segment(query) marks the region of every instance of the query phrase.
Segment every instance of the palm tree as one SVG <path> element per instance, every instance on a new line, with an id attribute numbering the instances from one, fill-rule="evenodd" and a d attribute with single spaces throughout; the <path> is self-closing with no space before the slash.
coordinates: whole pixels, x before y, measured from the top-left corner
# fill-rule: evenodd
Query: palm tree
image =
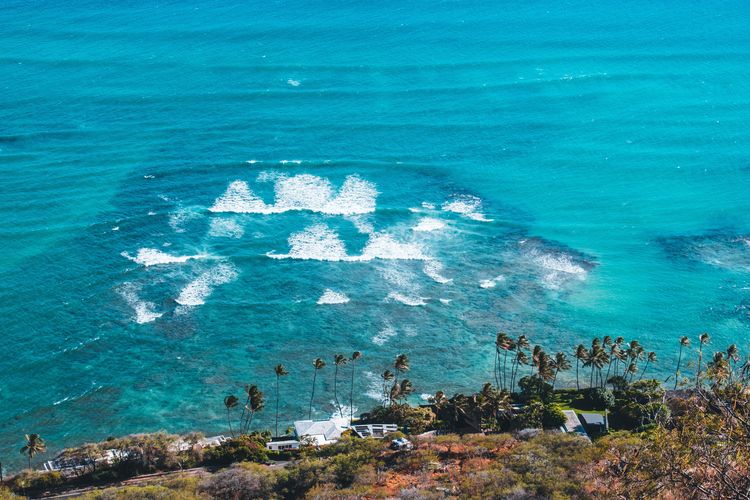
<path id="1" fill-rule="evenodd" d="M 528 339 L 525 335 L 520 335 L 515 342 L 515 347 L 516 355 L 512 362 L 511 373 L 511 381 L 509 389 L 513 393 L 515 385 L 515 381 L 519 366 L 519 364 L 528 364 L 528 358 L 522 350 L 526 349 L 530 347 L 530 343 Z"/>
<path id="2" fill-rule="evenodd" d="M 383 380 L 383 389 L 382 387 L 383 395 L 383 406 L 385 407 L 386 403 L 390 402 L 389 394 L 387 390 L 388 383 L 394 380 L 395 376 L 393 372 L 387 369 L 380 375 Z"/>
<path id="3" fill-rule="evenodd" d="M 345 365 L 348 361 L 344 355 L 340 354 L 336 354 L 334 357 L 335 372 L 334 373 L 334 399 L 336 403 L 337 407 L 339 411 L 339 416 L 343 418 L 343 412 L 338 398 L 337 391 L 337 380 L 339 367 Z"/>
<path id="4" fill-rule="evenodd" d="M 730 371 L 729 360 L 724 358 L 724 352 L 715 352 L 712 362 L 708 363 L 707 373 L 716 385 L 721 385 L 730 377 Z"/>
<path id="5" fill-rule="evenodd" d="M 394 362 L 394 366 L 396 373 L 395 384 L 398 380 L 398 374 L 407 372 L 410 368 L 410 360 L 406 354 L 401 354 L 396 357 Z"/>
<path id="6" fill-rule="evenodd" d="M 503 388 L 505 385 L 505 369 L 507 358 L 507 354 L 510 346 L 511 340 L 508 335 L 502 332 L 499 332 L 496 337 L 495 346 L 495 357 L 494 374 L 496 385 L 499 389 L 502 380 Z M 502 377 L 498 377 L 499 369 L 499 358 L 500 350 L 504 351 L 504 355 Z"/>
<path id="7" fill-rule="evenodd" d="M 537 368 L 538 372 L 538 376 L 543 380 L 547 382 L 551 381 L 556 377 L 557 373 L 555 366 L 555 362 L 548 354 L 541 350 L 538 355 Z"/>
<path id="8" fill-rule="evenodd" d="M 276 397 L 275 420 L 275 435 L 278 436 L 278 426 L 279 404 L 279 387 L 280 377 L 285 376 L 289 373 L 282 364 L 277 364 L 274 370 L 276 377 Z"/>
<path id="9" fill-rule="evenodd" d="M 552 386 L 554 390 L 558 373 L 562 370 L 563 371 L 569 370 L 571 368 L 571 364 L 564 352 L 559 352 L 555 355 L 554 366 L 555 371 Z"/>
<path id="10" fill-rule="evenodd" d="M 656 354 L 654 351 L 648 353 L 646 360 L 646 362 L 639 378 L 639 382 L 643 377 L 650 363 L 655 363 L 657 359 Z"/>
<path id="11" fill-rule="evenodd" d="M 698 367 L 696 377 L 696 387 L 698 387 L 700 383 L 701 368 L 702 358 L 702 350 L 703 346 L 709 342 L 710 338 L 709 333 L 702 333 L 699 337 L 699 356 Z"/>
<path id="12" fill-rule="evenodd" d="M 351 382 L 350 391 L 350 426 L 352 425 L 354 408 L 353 403 L 354 384 L 355 376 L 355 371 L 356 361 L 360 359 L 362 355 L 359 351 L 354 351 L 351 358 L 352 364 Z"/>
<path id="13" fill-rule="evenodd" d="M 579 344 L 574 355 L 576 359 L 576 380 L 577 390 L 580 390 L 579 375 L 579 366 L 580 362 L 585 362 L 588 357 L 588 352 L 583 344 Z"/>
<path id="14" fill-rule="evenodd" d="M 227 411 L 227 417 L 230 433 L 234 438 L 234 434 L 232 428 L 230 414 L 230 410 L 238 405 L 239 399 L 233 395 L 229 395 L 224 398 L 224 404 Z"/>
<path id="15" fill-rule="evenodd" d="M 678 383 L 680 372 L 681 360 L 684 348 L 690 346 L 690 339 L 686 336 L 682 336 L 680 339 L 680 347 L 679 351 L 677 367 L 675 373 L 675 379 L 674 388 L 676 391 Z"/>
<path id="16" fill-rule="evenodd" d="M 43 438 L 38 434 L 34 433 L 25 435 L 26 444 L 20 449 L 20 453 L 28 456 L 28 461 L 29 469 L 31 469 L 31 461 L 34 456 L 40 453 L 46 452 L 46 445 Z"/>
<path id="17" fill-rule="evenodd" d="M 628 375 L 630 375 L 630 379 L 632 382 L 632 378 L 635 373 L 637 373 L 637 366 L 635 363 L 631 362 L 628 366 L 626 370 L 625 371 L 624 376 L 626 379 Z"/>
<path id="18" fill-rule="evenodd" d="M 256 385 L 250 385 L 245 388 L 248 395 L 248 400 L 249 402 L 246 409 L 246 421 L 242 431 L 246 434 L 248 432 L 254 418 L 255 413 L 262 410 L 265 406 L 264 393 L 260 391 Z"/>
<path id="19" fill-rule="evenodd" d="M 513 372 L 511 380 L 511 388 L 515 388 L 516 377 L 520 366 L 529 364 L 529 359 L 525 352 L 519 349 L 516 353 L 515 360 L 515 369 Z"/>
<path id="20" fill-rule="evenodd" d="M 326 364 L 321 358 L 317 358 L 313 361 L 314 373 L 309 410 L 309 414 L 308 418 L 311 419 L 312 415 L 312 406 L 314 398 L 315 388 L 316 382 L 317 372 L 325 367 Z"/>
<path id="21" fill-rule="evenodd" d="M 733 379 L 734 371 L 736 364 L 740 358 L 738 349 L 736 344 L 731 344 L 727 349 L 726 356 L 727 354 L 727 361 L 729 364 L 729 382 L 731 383 Z"/>

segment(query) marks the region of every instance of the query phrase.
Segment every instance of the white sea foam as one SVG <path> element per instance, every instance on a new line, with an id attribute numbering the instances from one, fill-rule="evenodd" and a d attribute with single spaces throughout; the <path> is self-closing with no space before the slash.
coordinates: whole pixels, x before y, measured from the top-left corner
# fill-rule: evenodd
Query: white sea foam
<path id="1" fill-rule="evenodd" d="M 121 255 L 126 258 L 147 267 L 157 265 L 183 263 L 193 259 L 201 259 L 209 256 L 206 254 L 202 254 L 179 256 L 168 254 L 157 249 L 149 248 L 141 248 L 135 257 L 131 256 L 128 252 L 122 252 Z"/>
<path id="2" fill-rule="evenodd" d="M 140 291 L 140 287 L 134 283 L 127 282 L 118 288 L 119 294 L 124 298 L 126 302 L 133 310 L 135 314 L 134 319 L 138 324 L 143 324 L 151 322 L 162 316 L 164 314 L 155 311 L 155 305 L 151 302 L 141 300 L 138 295 Z"/>
<path id="3" fill-rule="evenodd" d="M 426 202 L 426 201 L 421 203 L 421 206 L 426 209 L 430 210 L 434 210 L 436 208 L 434 203 Z"/>
<path id="4" fill-rule="evenodd" d="M 189 207 L 180 207 L 169 215 L 169 225 L 176 233 L 184 233 L 185 231 L 184 224 L 201 217 L 201 215 L 197 209 Z"/>
<path id="5" fill-rule="evenodd" d="M 382 346 L 392 337 L 396 336 L 397 332 L 393 326 L 389 323 L 386 323 L 382 329 L 371 339 L 374 344 Z"/>
<path id="6" fill-rule="evenodd" d="M 345 217 L 352 222 L 352 223 L 357 229 L 360 234 L 371 234 L 375 231 L 373 226 L 371 222 L 367 219 L 365 215 L 353 215 Z"/>
<path id="7" fill-rule="evenodd" d="M 354 175 L 347 177 L 337 193 L 327 179 L 309 174 L 302 174 L 293 176 L 277 176 L 275 184 L 275 203 L 270 206 L 253 193 L 246 182 L 238 180 L 231 183 L 224 194 L 208 210 L 215 212 L 226 212 L 271 214 L 297 210 L 304 210 L 333 215 L 351 215 L 375 212 L 377 192 L 375 185 Z"/>
<path id="8" fill-rule="evenodd" d="M 288 85 L 295 87 L 297 87 L 301 85 L 301 82 L 298 80 L 292 79 L 288 79 L 287 82 Z"/>
<path id="9" fill-rule="evenodd" d="M 153 179 L 156 177 L 153 175 L 147 174 L 149 175 L 144 175 L 143 178 L 146 179 Z"/>
<path id="10" fill-rule="evenodd" d="M 486 218 L 482 212 L 482 203 L 480 198 L 470 195 L 457 195 L 442 204 L 442 210 L 456 213 L 473 220 L 488 222 L 493 220 Z"/>
<path id="11" fill-rule="evenodd" d="M 527 258 L 542 271 L 541 281 L 544 286 L 550 289 L 555 290 L 559 289 L 565 282 L 573 279 L 582 280 L 586 279 L 587 273 L 586 269 L 572 260 L 571 256 L 566 254 L 544 252 L 533 247 L 527 254 Z"/>
<path id="12" fill-rule="evenodd" d="M 420 394 L 420 399 L 424 401 L 429 401 L 435 396 L 432 394 L 427 393 L 424 393 Z"/>
<path id="13" fill-rule="evenodd" d="M 447 305 L 451 303 L 452 301 L 452 299 L 450 299 L 440 298 L 439 300 L 442 304 Z"/>
<path id="14" fill-rule="evenodd" d="M 348 256 L 345 245 L 337 233 L 324 224 L 318 224 L 309 227 L 300 232 L 292 234 L 288 240 L 290 250 L 288 254 L 276 254 L 272 252 L 268 253 L 269 257 L 280 259 L 287 258 L 309 260 L 334 261 L 370 261 L 375 259 L 392 260 L 427 260 L 421 249 L 417 244 L 397 242 L 391 235 L 384 233 L 375 233 L 371 234 L 360 256 Z"/>
<path id="15" fill-rule="evenodd" d="M 498 283 L 505 280 L 505 278 L 503 275 L 499 275 L 493 278 L 481 280 L 479 283 L 480 288 L 488 289 L 495 288 Z"/>
<path id="16" fill-rule="evenodd" d="M 215 218 L 211 220 L 208 233 L 210 237 L 241 238 L 244 234 L 244 229 L 236 220 L 232 219 Z"/>
<path id="17" fill-rule="evenodd" d="M 408 296 L 398 292 L 389 292 L 386 298 L 400 303 L 409 306 L 423 306 L 427 304 L 424 297 L 418 297 Z"/>
<path id="18" fill-rule="evenodd" d="M 445 222 L 435 218 L 425 217 L 419 220 L 417 225 L 412 228 L 415 231 L 428 232 L 440 230 L 445 228 L 446 226 Z"/>
<path id="19" fill-rule="evenodd" d="M 383 393 L 382 389 L 383 381 L 378 375 L 371 371 L 363 371 L 364 377 L 367 383 L 367 387 L 364 394 L 366 396 L 377 401 L 382 401 L 383 397 Z"/>
<path id="20" fill-rule="evenodd" d="M 187 284 L 180 292 L 179 296 L 175 300 L 179 305 L 192 307 L 202 305 L 212 292 L 215 287 L 224 284 L 228 283 L 236 279 L 238 275 L 237 270 L 231 264 L 225 263 L 221 263 L 200 275 L 195 279 Z"/>
<path id="21" fill-rule="evenodd" d="M 250 165 L 254 164 L 259 163 L 259 161 L 254 159 L 250 160 L 247 160 L 246 163 L 248 164 L 252 164 Z"/>
<path id="22" fill-rule="evenodd" d="M 330 289 L 326 289 L 317 302 L 318 305 L 332 304 L 344 304 L 350 301 L 349 297 L 342 293 L 336 292 Z"/>
<path id="23" fill-rule="evenodd" d="M 283 165 L 290 164 L 290 163 L 293 164 L 300 165 L 302 162 L 302 160 L 289 160 L 284 159 L 279 161 L 279 163 Z"/>
<path id="24" fill-rule="evenodd" d="M 443 276 L 442 273 L 444 267 L 442 263 L 436 260 L 429 260 L 425 262 L 423 268 L 423 272 L 429 277 L 438 283 L 444 284 L 451 283 L 453 279 Z"/>
<path id="25" fill-rule="evenodd" d="M 217 199 L 208 211 L 215 212 L 250 213 L 269 213 L 269 207 L 258 197 L 250 190 L 248 184 L 244 181 L 237 180 L 231 183 L 223 195 Z"/>
<path id="26" fill-rule="evenodd" d="M 347 255 L 345 246 L 339 237 L 337 233 L 324 224 L 320 224 L 311 226 L 300 232 L 292 234 L 288 240 L 290 250 L 288 254 L 282 255 L 272 253 L 266 254 L 270 257 L 280 259 L 286 258 L 308 260 L 334 261 L 351 260 Z"/>

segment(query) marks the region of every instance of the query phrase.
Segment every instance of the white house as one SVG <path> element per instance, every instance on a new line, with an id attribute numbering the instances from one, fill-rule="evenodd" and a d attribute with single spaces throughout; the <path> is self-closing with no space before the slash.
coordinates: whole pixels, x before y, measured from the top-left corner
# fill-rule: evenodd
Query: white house
<path id="1" fill-rule="evenodd" d="M 370 437 L 378 439 L 382 439 L 386 434 L 398 431 L 398 426 L 395 424 L 358 424 L 352 426 L 353 431 L 361 438 L 365 438 Z"/>
<path id="2" fill-rule="evenodd" d="M 337 442 L 345 428 L 334 420 L 302 420 L 294 422 L 295 435 L 298 440 L 308 442 L 313 445 L 317 446 L 321 446 Z"/>
<path id="3" fill-rule="evenodd" d="M 281 438 L 275 438 L 270 441 L 266 442 L 266 448 L 271 451 L 277 451 L 298 450 L 300 447 L 300 441 L 296 439 L 289 437 L 285 437 Z"/>

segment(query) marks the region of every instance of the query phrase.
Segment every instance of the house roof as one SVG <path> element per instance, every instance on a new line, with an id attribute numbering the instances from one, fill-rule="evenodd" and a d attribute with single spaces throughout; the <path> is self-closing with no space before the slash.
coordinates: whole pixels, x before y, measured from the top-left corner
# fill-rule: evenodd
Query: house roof
<path id="1" fill-rule="evenodd" d="M 338 439 L 341 435 L 342 431 L 333 420 L 300 420 L 302 421 L 294 421 L 295 433 L 298 437 L 309 436 L 316 436 L 320 435 L 324 436 L 327 441 Z"/>
<path id="2" fill-rule="evenodd" d="M 587 425 L 596 425 L 605 426 L 605 421 L 603 415 L 596 413 L 581 413 L 581 416 Z"/>

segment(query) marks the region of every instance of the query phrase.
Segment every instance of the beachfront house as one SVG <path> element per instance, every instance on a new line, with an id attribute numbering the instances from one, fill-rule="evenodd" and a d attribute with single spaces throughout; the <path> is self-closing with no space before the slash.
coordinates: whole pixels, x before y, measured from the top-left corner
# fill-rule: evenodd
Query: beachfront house
<path id="1" fill-rule="evenodd" d="M 317 446 L 321 446 L 337 442 L 345 428 L 344 426 L 332 419 L 328 420 L 302 420 L 294 422 L 295 435 L 298 440 Z"/>
<path id="2" fill-rule="evenodd" d="M 272 438 L 272 439 L 266 443 L 266 448 L 271 451 L 276 451 L 278 452 L 294 450 L 299 450 L 300 446 L 300 441 L 294 437 L 286 436 Z"/>
<path id="3" fill-rule="evenodd" d="M 365 438 L 370 437 L 378 439 L 383 439 L 387 434 L 399 431 L 397 424 L 360 424 L 358 425 L 353 425 L 352 429 L 357 436 L 361 438 Z"/>

